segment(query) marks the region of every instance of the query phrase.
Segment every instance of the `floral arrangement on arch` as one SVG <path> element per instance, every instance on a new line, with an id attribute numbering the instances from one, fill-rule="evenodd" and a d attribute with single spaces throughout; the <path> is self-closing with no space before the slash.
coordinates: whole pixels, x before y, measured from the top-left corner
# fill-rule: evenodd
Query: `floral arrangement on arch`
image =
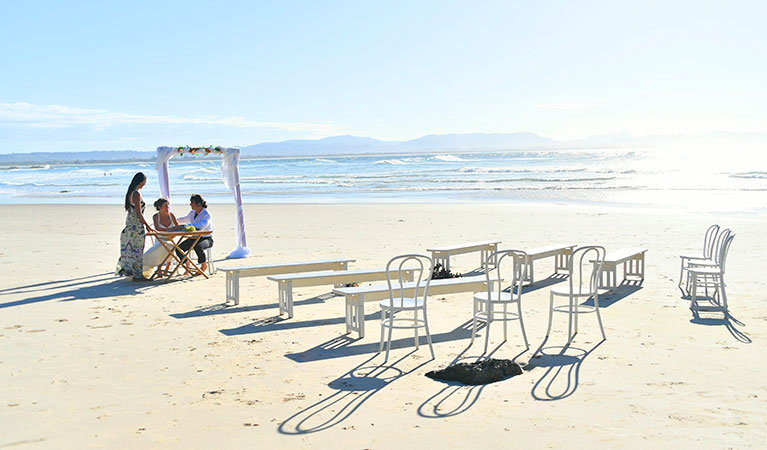
<path id="1" fill-rule="evenodd" d="M 223 148 L 219 146 L 214 147 L 213 145 L 205 147 L 197 147 L 181 146 L 176 149 L 180 157 L 186 154 L 191 155 L 195 155 L 195 156 L 199 154 L 208 155 L 212 153 L 217 154 L 222 154 Z"/>

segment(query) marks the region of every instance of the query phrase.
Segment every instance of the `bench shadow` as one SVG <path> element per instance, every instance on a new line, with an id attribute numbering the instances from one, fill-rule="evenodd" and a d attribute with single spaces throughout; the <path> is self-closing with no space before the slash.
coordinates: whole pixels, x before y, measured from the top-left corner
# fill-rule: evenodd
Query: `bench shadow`
<path id="1" fill-rule="evenodd" d="M 354 345 L 360 340 L 347 335 L 343 335 L 301 352 L 288 354 L 284 356 L 296 362 L 309 362 L 379 352 L 380 341 Z M 471 334 L 471 320 L 449 332 L 436 334 L 432 334 L 432 340 L 433 344 L 461 339 L 470 338 Z M 415 348 L 413 335 L 407 337 L 392 339 L 391 350 L 410 347 Z M 419 334 L 419 346 L 425 346 L 428 350 L 428 344 L 426 338 L 423 334 Z M 378 312 L 366 316 L 366 320 L 378 317 Z M 345 319 L 341 318 L 340 322 L 345 324 Z M 378 327 L 375 332 L 379 332 Z"/>
<path id="2" fill-rule="evenodd" d="M 523 294 L 536 291 L 545 288 L 549 287 L 560 282 L 568 280 L 568 275 L 559 273 L 553 273 L 546 278 L 538 280 L 533 283 L 529 284 L 523 286 L 522 290 Z"/>
<path id="3" fill-rule="evenodd" d="M 234 305 L 230 303 L 221 303 L 203 307 L 187 312 L 170 314 L 170 316 L 179 319 L 225 314 L 230 314 L 265 310 L 270 309 L 278 309 L 279 305 L 276 303 L 272 303 L 244 306 Z M 303 305 L 308 305 L 322 303 L 329 299 L 334 297 L 334 294 L 330 293 L 292 302 L 294 306 Z"/>
<path id="4" fill-rule="evenodd" d="M 543 347 L 545 340 L 524 368 L 525 372 L 531 372 L 541 368 L 545 368 L 544 372 L 536 382 L 531 391 L 531 395 L 535 400 L 548 401 L 561 400 L 572 396 L 578 388 L 581 367 L 586 358 L 605 341 L 602 340 L 588 350 L 572 346 L 572 341 L 563 346 L 555 346 Z"/>
<path id="5" fill-rule="evenodd" d="M 599 304 L 600 308 L 606 308 L 631 295 L 642 289 L 642 280 L 623 280 L 617 288 L 617 292 L 611 293 L 599 294 Z M 593 298 L 590 298 L 582 304 L 590 306 L 594 306 Z"/>
<path id="6" fill-rule="evenodd" d="M 338 426 L 354 414 L 368 400 L 394 382 L 414 372 L 431 361 L 426 361 L 406 370 L 395 367 L 415 352 L 414 350 L 388 365 L 374 365 L 373 360 L 380 355 L 375 355 L 345 373 L 328 384 L 333 393 L 329 396 L 323 396 L 323 399 L 304 408 L 282 421 L 278 428 L 279 433 L 287 435 L 298 435 L 319 432 Z"/>
<path id="7" fill-rule="evenodd" d="M 37 303 L 47 301 L 67 301 L 91 299 L 139 294 L 158 285 L 150 282 L 134 282 L 126 278 L 119 278 L 111 273 L 108 277 L 87 281 L 79 281 L 91 278 L 100 277 L 100 275 L 79 278 L 75 279 L 44 283 L 17 288 L 6 289 L 4 295 L 28 292 L 23 290 L 33 286 L 48 286 L 33 292 L 57 291 L 13 301 L 0 303 L 0 309 Z M 112 280 L 103 284 L 102 281 Z M 68 281 L 75 281 L 73 284 Z M 16 291 L 13 289 L 21 289 Z M 9 293 L 6 291 L 14 291 Z M 63 291 L 57 290 L 66 289 Z"/>
<path id="8" fill-rule="evenodd" d="M 738 341 L 742 343 L 752 343 L 752 339 L 747 335 L 736 328 L 736 325 L 741 326 L 746 326 L 727 312 L 724 312 L 722 317 L 701 317 L 701 313 L 708 313 L 705 311 L 700 311 L 692 310 L 693 318 L 689 321 L 695 324 L 709 326 L 724 326 L 727 331 Z M 714 314 L 721 315 L 722 313 L 711 312 L 710 314 Z"/>

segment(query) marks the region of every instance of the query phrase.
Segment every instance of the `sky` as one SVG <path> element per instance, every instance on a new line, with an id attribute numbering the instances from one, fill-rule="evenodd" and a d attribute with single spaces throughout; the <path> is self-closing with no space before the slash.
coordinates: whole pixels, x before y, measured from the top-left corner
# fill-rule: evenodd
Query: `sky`
<path id="1" fill-rule="evenodd" d="M 0 153 L 105 150 L 151 150 L 162 145 L 208 145 L 241 146 L 292 139 L 313 139 L 345 134 L 388 140 L 408 140 L 430 134 L 532 132 L 551 139 L 566 140 L 619 132 L 635 134 L 703 134 L 717 131 L 767 133 L 767 2 L 761 1 L 426 1 L 151 1 L 111 2 L 0 0 Z"/>

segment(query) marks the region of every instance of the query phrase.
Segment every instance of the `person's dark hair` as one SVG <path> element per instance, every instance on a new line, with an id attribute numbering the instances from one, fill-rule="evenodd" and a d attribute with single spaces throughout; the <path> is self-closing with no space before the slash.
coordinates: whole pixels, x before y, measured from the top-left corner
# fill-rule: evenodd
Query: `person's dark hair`
<path id="1" fill-rule="evenodd" d="M 207 204 L 206 202 L 201 195 L 197 194 L 193 194 L 190 198 L 190 202 L 201 205 L 203 208 L 207 208 Z"/>
<path id="2" fill-rule="evenodd" d="M 167 199 L 163 198 L 158 198 L 154 203 L 154 207 L 159 211 L 162 206 L 163 205 L 169 202 Z"/>
<path id="3" fill-rule="evenodd" d="M 129 186 L 125 196 L 125 201 L 124 206 L 126 211 L 130 211 L 131 200 L 130 198 L 132 193 L 136 190 L 137 186 L 146 181 L 146 176 L 141 172 L 137 172 L 134 176 Z"/>

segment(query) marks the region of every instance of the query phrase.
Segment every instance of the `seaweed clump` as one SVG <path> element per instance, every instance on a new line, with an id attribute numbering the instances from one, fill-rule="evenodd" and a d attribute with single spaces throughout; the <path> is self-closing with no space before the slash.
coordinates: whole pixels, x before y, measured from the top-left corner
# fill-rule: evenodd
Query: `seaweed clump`
<path id="1" fill-rule="evenodd" d="M 468 385 L 481 385 L 496 382 L 511 377 L 522 374 L 522 369 L 520 365 L 513 361 L 505 359 L 489 359 L 471 363 L 459 363 L 440 370 L 427 372 L 426 376 L 432 379 L 443 381 L 453 381 L 462 383 Z"/>

